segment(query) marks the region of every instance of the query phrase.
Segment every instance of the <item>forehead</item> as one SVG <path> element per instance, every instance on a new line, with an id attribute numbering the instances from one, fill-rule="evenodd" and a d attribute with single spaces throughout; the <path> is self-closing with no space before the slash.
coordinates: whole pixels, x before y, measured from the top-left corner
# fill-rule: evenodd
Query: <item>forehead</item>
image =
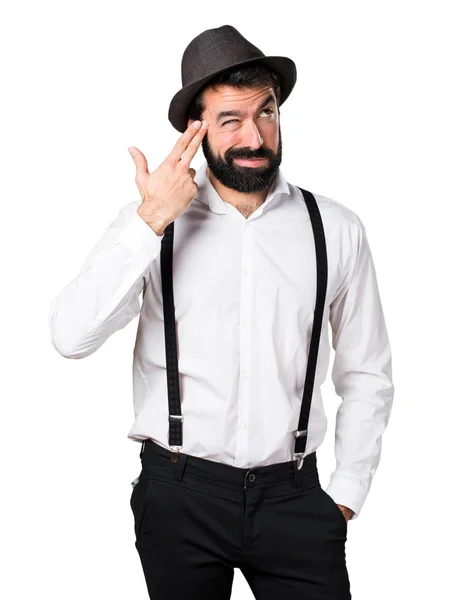
<path id="1" fill-rule="evenodd" d="M 247 114 L 254 111 L 261 102 L 270 95 L 275 96 L 273 87 L 269 86 L 265 86 L 254 88 L 243 88 L 239 89 L 226 85 L 217 88 L 217 90 L 207 89 L 203 92 L 203 98 L 206 110 L 212 114 L 223 110 L 227 110 L 231 109 L 243 111 Z"/>

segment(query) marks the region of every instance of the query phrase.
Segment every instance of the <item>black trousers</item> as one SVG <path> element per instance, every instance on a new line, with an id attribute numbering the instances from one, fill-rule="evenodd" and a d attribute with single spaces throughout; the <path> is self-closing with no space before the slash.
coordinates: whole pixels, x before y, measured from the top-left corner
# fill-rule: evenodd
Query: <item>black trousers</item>
<path id="1" fill-rule="evenodd" d="M 171 461 L 172 452 L 151 440 L 146 440 L 141 457 L 142 467 L 138 482 L 133 489 L 130 502 L 134 518 L 135 543 L 141 562 L 150 599 L 158 600 L 225 600 L 230 599 L 235 566 L 243 572 L 256 600 L 284 600 L 286 594 L 295 592 L 300 600 L 350 600 L 351 596 L 345 556 L 347 529 L 346 519 L 337 505 L 320 485 L 315 452 L 305 457 L 299 481 L 295 478 L 296 468 L 293 461 L 245 469 L 181 453 L 177 464 Z"/>

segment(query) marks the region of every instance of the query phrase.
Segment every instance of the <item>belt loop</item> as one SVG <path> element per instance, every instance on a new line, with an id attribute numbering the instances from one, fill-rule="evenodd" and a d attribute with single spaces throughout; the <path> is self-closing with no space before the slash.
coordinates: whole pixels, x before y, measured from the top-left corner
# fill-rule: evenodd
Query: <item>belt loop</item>
<path id="1" fill-rule="evenodd" d="M 173 467 L 174 477 L 175 479 L 180 480 L 182 479 L 184 469 L 187 457 L 187 455 L 178 452 L 177 454 L 177 458 L 176 462 L 172 462 Z"/>
<path id="2" fill-rule="evenodd" d="M 146 440 L 143 440 L 142 443 L 139 457 L 141 458 L 144 452 L 144 448 L 145 446 Z"/>
<path id="3" fill-rule="evenodd" d="M 302 483 L 302 480 L 301 475 L 302 471 L 299 467 L 299 460 L 295 460 L 294 462 L 295 478 L 295 487 L 300 488 Z"/>

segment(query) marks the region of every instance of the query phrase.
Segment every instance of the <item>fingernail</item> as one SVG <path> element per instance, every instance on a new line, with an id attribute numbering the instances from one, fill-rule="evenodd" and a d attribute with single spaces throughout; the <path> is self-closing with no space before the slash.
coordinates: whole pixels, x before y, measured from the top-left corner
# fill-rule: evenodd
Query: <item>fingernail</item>
<path id="1" fill-rule="evenodd" d="M 196 120 L 193 124 L 196 129 L 198 129 L 200 127 L 201 123 L 198 119 L 197 122 Z"/>
<path id="2" fill-rule="evenodd" d="M 202 129 L 206 129 L 208 125 L 208 122 L 205 120 L 203 120 L 202 123 Z"/>
<path id="3" fill-rule="evenodd" d="M 128 148 L 128 152 L 133 156 L 135 155 L 135 153 L 133 149 L 132 148 Z"/>

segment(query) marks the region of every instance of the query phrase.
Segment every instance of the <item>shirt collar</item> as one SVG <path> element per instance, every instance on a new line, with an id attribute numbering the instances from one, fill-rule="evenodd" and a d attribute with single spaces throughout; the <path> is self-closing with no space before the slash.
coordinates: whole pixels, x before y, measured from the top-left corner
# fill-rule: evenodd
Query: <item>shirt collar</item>
<path id="1" fill-rule="evenodd" d="M 198 187 L 197 199 L 208 204 L 211 211 L 220 214 L 226 214 L 227 210 L 226 204 L 217 192 L 207 176 L 207 161 L 205 160 L 196 173 L 194 180 Z M 263 204 L 259 207 L 261 212 L 273 199 L 279 195 L 284 194 L 290 195 L 290 191 L 288 183 L 280 167 L 275 182 L 272 186 Z"/>

